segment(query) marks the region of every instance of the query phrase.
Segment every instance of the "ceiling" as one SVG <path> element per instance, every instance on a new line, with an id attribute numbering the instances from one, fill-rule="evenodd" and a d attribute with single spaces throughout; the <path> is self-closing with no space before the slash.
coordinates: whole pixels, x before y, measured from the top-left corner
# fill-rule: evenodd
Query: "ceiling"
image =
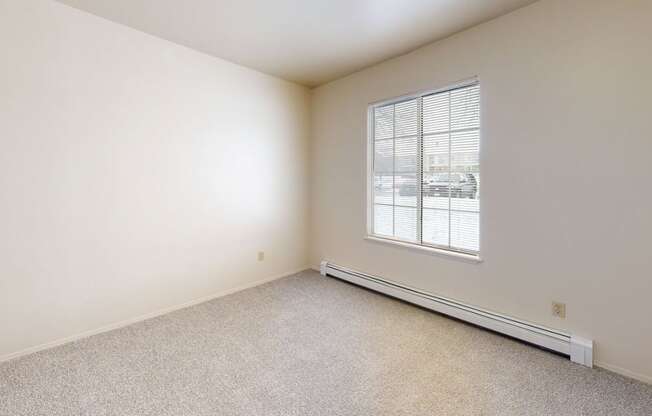
<path id="1" fill-rule="evenodd" d="M 254 69 L 311 87 L 316 86 L 424 45 L 531 3 L 537 0 L 59 0 L 60 2 L 165 39 Z"/>

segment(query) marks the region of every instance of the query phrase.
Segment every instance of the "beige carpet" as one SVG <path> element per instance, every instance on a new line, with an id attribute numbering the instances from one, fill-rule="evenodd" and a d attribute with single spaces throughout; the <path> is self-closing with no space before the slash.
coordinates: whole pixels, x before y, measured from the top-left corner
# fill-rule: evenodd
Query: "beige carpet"
<path id="1" fill-rule="evenodd" d="M 0 415 L 120 415 L 175 415 L 565 415 L 652 415 L 652 387 L 599 369 L 589 369 L 571 363 L 567 359 L 330 278 L 324 278 L 310 271 L 134 325 L 0 365 Z"/>

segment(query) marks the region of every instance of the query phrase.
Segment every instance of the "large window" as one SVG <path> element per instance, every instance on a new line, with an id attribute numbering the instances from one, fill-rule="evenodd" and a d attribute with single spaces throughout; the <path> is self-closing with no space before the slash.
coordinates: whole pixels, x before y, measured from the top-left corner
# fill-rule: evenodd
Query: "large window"
<path id="1" fill-rule="evenodd" d="M 371 191 L 369 230 L 372 236 L 430 247 L 476 255 L 479 251 L 480 193 L 480 90 L 477 81 L 434 92 L 422 94 L 370 106 L 370 147 L 373 153 L 372 169 L 370 181 Z"/>

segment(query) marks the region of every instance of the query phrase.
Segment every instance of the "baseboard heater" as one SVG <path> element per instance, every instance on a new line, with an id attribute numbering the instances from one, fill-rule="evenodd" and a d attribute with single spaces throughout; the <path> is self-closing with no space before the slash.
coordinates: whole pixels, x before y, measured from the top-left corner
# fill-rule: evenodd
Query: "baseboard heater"
<path id="1" fill-rule="evenodd" d="M 572 361 L 589 367 L 593 367 L 593 342 L 564 332 L 548 328 L 482 309 L 450 299 L 438 296 L 375 276 L 370 275 L 330 263 L 322 260 L 320 267 L 320 273 L 324 276 L 332 276 L 405 301 L 473 324 L 568 356 Z"/>

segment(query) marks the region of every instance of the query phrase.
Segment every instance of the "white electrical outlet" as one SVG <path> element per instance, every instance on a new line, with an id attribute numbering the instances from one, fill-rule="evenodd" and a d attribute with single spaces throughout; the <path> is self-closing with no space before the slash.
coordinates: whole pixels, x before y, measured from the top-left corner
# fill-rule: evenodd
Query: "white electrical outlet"
<path id="1" fill-rule="evenodd" d="M 262 251 L 259 251 L 257 257 L 259 262 L 260 261 L 264 261 L 265 255 L 266 254 Z"/>

